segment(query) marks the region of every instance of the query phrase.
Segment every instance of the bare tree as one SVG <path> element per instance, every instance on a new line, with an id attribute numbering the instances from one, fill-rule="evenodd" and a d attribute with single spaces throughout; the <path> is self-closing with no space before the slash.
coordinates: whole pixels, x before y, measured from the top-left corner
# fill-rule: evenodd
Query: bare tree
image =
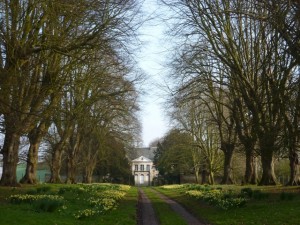
<path id="1" fill-rule="evenodd" d="M 219 148 L 224 152 L 224 170 L 222 183 L 232 183 L 232 158 L 236 140 L 236 135 L 233 117 L 231 107 L 231 100 L 228 88 L 228 84 L 226 84 L 227 76 L 222 66 L 224 65 L 215 59 L 205 50 L 204 45 L 188 47 L 185 44 L 182 52 L 177 56 L 172 65 L 174 69 L 175 79 L 179 85 L 175 88 L 174 95 L 178 102 L 179 107 L 183 106 L 187 106 L 191 112 L 194 112 L 194 116 L 190 116 L 191 121 L 188 129 L 198 136 L 198 141 L 202 139 L 197 132 L 200 130 L 197 117 L 201 112 L 211 116 L 206 117 L 206 124 L 209 124 L 213 127 L 218 128 L 214 131 L 218 131 Z"/>
<path id="2" fill-rule="evenodd" d="M 280 33 L 280 35 L 285 41 L 289 47 L 289 52 L 295 60 L 298 65 L 300 64 L 300 44 L 298 40 L 300 39 L 300 5 L 299 1 L 295 0 L 270 0 L 262 2 L 256 1 L 257 6 L 261 6 L 269 10 L 263 16 L 259 14 L 259 18 L 266 21 L 271 24 L 273 29 Z"/>
<path id="3" fill-rule="evenodd" d="M 194 166 L 195 176 L 198 183 L 206 183 L 206 176 L 208 175 L 208 184 L 214 184 L 214 174 L 219 173 L 222 169 L 223 159 L 222 154 L 220 150 L 219 134 L 218 129 L 211 119 L 211 115 L 203 102 L 201 103 L 201 99 L 190 102 L 185 103 L 181 103 L 179 108 L 174 107 L 175 112 L 174 112 L 172 117 L 179 125 L 181 127 L 193 137 L 193 141 L 191 151 L 191 155 Z M 199 179 L 201 174 L 201 180 Z"/>
<path id="4" fill-rule="evenodd" d="M 84 54 L 90 48 L 100 48 L 108 42 L 117 44 L 116 48 L 125 50 L 125 40 L 135 29 L 132 22 L 136 15 L 136 2 L 128 0 L 124 1 L 102 1 L 98 0 L 74 1 L 65 1 L 59 0 L 42 2 L 34 0 L 22 1 L 0 1 L 1 17 L 1 37 L 0 41 L 1 49 L 0 94 L 0 112 L 4 119 L 5 133 L 5 139 L 2 152 L 3 156 L 3 175 L 1 181 L 1 185 L 16 185 L 16 168 L 18 160 L 18 149 L 20 136 L 29 132 L 38 124 L 45 111 L 52 107 L 48 100 L 51 95 L 61 95 L 63 88 L 67 83 L 70 62 Z M 48 64 L 43 63 L 52 57 Z"/>
<path id="5" fill-rule="evenodd" d="M 217 65 L 223 65 L 223 71 L 226 71 L 226 77 L 222 81 L 226 83 L 228 95 L 226 96 L 231 96 L 231 91 L 236 90 L 239 94 L 235 96 L 241 97 L 253 122 L 253 130 L 256 134 L 258 138 L 259 153 L 261 157 L 263 172 L 260 184 L 271 185 L 276 183 L 276 179 L 273 166 L 273 157 L 275 152 L 278 152 L 281 147 L 277 141 L 281 133 L 283 126 L 283 118 L 287 84 L 288 77 L 291 77 L 291 70 L 295 64 L 293 59 L 288 53 L 286 43 L 282 40 L 277 32 L 270 29 L 270 24 L 264 22 L 257 15 L 266 15 L 267 8 L 257 6 L 254 1 L 228 1 L 226 0 L 214 1 L 207 0 L 203 1 L 195 1 L 190 1 L 164 2 L 178 13 L 181 19 L 177 27 L 176 31 L 186 36 L 186 41 L 194 47 L 200 49 L 203 55 L 203 49 L 211 55 L 218 61 Z M 231 109 L 228 115 L 232 115 L 229 121 L 233 120 L 233 112 Z M 206 44 L 205 49 L 199 44 L 200 41 Z M 213 65 L 210 70 L 215 71 L 215 67 Z M 224 143 L 220 146 L 232 146 Z M 231 101 L 226 105 L 230 105 L 235 101 Z"/>

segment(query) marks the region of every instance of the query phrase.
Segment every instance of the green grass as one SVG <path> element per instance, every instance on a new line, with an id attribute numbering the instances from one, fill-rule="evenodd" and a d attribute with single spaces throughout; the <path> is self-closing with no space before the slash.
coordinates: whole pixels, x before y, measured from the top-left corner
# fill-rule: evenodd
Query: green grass
<path id="1" fill-rule="evenodd" d="M 121 200 L 119 207 L 115 210 L 109 213 L 102 216 L 99 219 L 97 224 L 101 224 L 128 225 L 132 225 L 136 224 L 137 219 L 136 216 L 136 210 L 138 195 L 137 188 L 135 187 L 131 187 L 131 189 L 130 189 L 125 197 L 125 199 Z"/>
<path id="2" fill-rule="evenodd" d="M 169 205 L 165 202 L 155 193 L 150 189 L 152 188 L 143 188 L 144 191 L 147 196 L 151 201 L 152 205 L 160 223 L 163 225 L 184 225 L 188 224 L 183 220 L 183 218 L 173 211 Z"/>
<path id="3" fill-rule="evenodd" d="M 215 225 L 248 225 L 252 224 L 259 225 L 284 225 L 288 224 L 293 225 L 298 225 L 300 220 L 298 215 L 300 211 L 300 195 L 299 188 L 292 187 L 288 188 L 276 186 L 277 187 L 266 187 L 250 186 L 255 190 L 260 190 L 264 193 L 267 193 L 267 197 L 261 198 L 253 198 L 248 201 L 245 207 L 227 210 L 218 209 L 205 203 L 195 199 L 187 197 L 182 189 L 171 189 L 155 188 L 157 190 L 179 202 L 196 216 Z M 244 187 L 230 185 L 232 186 L 220 186 L 224 189 L 229 189 L 237 193 Z M 293 198 L 289 198 L 290 194 L 286 196 L 282 197 L 282 192 L 287 193 L 292 193 Z"/>
<path id="4" fill-rule="evenodd" d="M 90 193 L 75 191 L 66 191 L 61 194 L 66 201 L 67 208 L 55 210 L 54 212 L 45 212 L 39 209 L 33 204 L 12 204 L 8 198 L 12 195 L 29 193 L 34 194 L 58 194 L 62 188 L 77 188 L 81 185 L 48 185 L 34 185 L 36 186 L 25 185 L 20 188 L 0 187 L 0 225 L 17 225 L 21 224 L 28 225 L 37 225 L 41 224 L 46 225 L 92 225 L 96 224 L 115 225 L 131 225 L 136 224 L 136 207 L 138 195 L 137 188 L 133 187 L 130 188 L 124 198 L 120 200 L 117 208 L 108 212 L 79 220 L 74 217 L 74 213 L 78 211 L 90 207 L 84 200 L 90 197 Z M 183 189 L 164 189 L 160 187 L 155 188 L 155 189 L 172 198 L 181 204 L 199 218 L 203 219 L 211 224 L 218 225 L 249 225 L 253 224 L 258 225 L 298 225 L 300 220 L 299 214 L 300 210 L 300 187 L 284 187 L 278 186 L 274 187 L 248 186 L 237 186 L 229 185 L 227 186 L 218 186 L 224 190 L 231 190 L 236 193 L 240 193 L 241 189 L 247 187 L 251 188 L 257 194 L 247 201 L 246 206 L 239 208 L 224 210 L 217 208 L 195 199 L 186 196 Z M 143 189 L 151 200 L 161 224 L 166 225 L 170 224 L 174 225 L 185 224 L 181 217 L 178 215 L 149 188 Z M 263 195 L 259 195 L 260 191 Z"/>
<path id="5" fill-rule="evenodd" d="M 137 189 L 135 187 L 131 187 L 123 199 L 120 200 L 117 209 L 112 210 L 105 213 L 82 219 L 77 219 L 74 217 L 74 213 L 85 208 L 90 207 L 84 200 L 89 197 L 89 193 L 71 192 L 66 192 L 61 194 L 66 201 L 66 208 L 54 211 L 55 212 L 44 212 L 36 209 L 35 204 L 27 204 L 23 203 L 19 204 L 11 204 L 8 198 L 10 195 L 30 193 L 45 194 L 58 194 L 60 189 L 61 188 L 70 187 L 75 188 L 80 186 L 76 185 L 50 185 L 24 186 L 20 188 L 0 187 L 0 225 L 17 225 L 21 224 L 28 225 L 55 225 L 53 224 L 62 225 L 92 225 L 100 224 L 129 225 L 136 224 L 136 207 L 138 195 Z"/>

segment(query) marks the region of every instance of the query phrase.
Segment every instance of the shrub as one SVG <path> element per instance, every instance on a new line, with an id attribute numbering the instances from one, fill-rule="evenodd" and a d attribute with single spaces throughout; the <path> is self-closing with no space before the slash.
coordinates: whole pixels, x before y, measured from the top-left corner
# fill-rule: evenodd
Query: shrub
<path id="1" fill-rule="evenodd" d="M 129 191 L 129 189 L 132 188 L 128 185 L 124 185 L 120 184 L 118 189 L 121 191 Z"/>
<path id="2" fill-rule="evenodd" d="M 245 197 L 252 198 L 253 192 L 254 191 L 250 188 L 242 188 L 241 191 L 241 196 Z"/>
<path id="3" fill-rule="evenodd" d="M 50 186 L 44 186 L 36 188 L 36 193 L 43 193 L 50 192 L 51 188 Z"/>
<path id="4" fill-rule="evenodd" d="M 27 194 L 23 195 L 14 195 L 10 196 L 10 199 L 11 203 L 16 204 L 27 203 L 32 204 L 37 211 L 53 212 L 54 211 L 58 208 L 63 205 L 64 201 L 63 202 L 63 197 L 56 195 L 30 195 Z"/>
<path id="5" fill-rule="evenodd" d="M 226 210 L 234 208 L 238 208 L 243 207 L 246 203 L 246 199 L 242 198 L 228 198 L 226 199 L 219 199 L 218 203 L 217 201 L 217 206 L 221 208 Z"/>
<path id="6" fill-rule="evenodd" d="M 63 205 L 63 201 L 60 199 L 43 198 L 38 200 L 33 203 L 34 207 L 39 211 L 50 212 L 54 212 L 55 210 Z"/>
<path id="7" fill-rule="evenodd" d="M 183 185 L 178 185 L 180 184 L 176 185 L 178 184 L 174 185 L 166 185 L 162 186 L 162 188 L 167 189 L 180 189 L 184 187 Z"/>
<path id="8" fill-rule="evenodd" d="M 221 187 L 216 187 L 217 190 L 223 190 L 223 188 Z"/>
<path id="9" fill-rule="evenodd" d="M 34 201 L 34 197 L 32 197 L 36 195 L 24 194 L 26 195 L 13 195 L 9 197 L 11 203 L 15 204 L 28 203 L 32 203 L 30 202 Z"/>
<path id="10" fill-rule="evenodd" d="M 207 185 L 191 184 L 190 185 L 186 187 L 188 188 L 186 189 L 191 190 L 205 191 L 209 191 L 213 189 L 211 186 Z"/>
<path id="11" fill-rule="evenodd" d="M 246 203 L 246 199 L 244 198 L 238 197 L 238 198 L 234 196 L 231 192 L 224 193 L 220 190 L 214 190 L 206 191 L 190 190 L 186 192 L 186 194 L 200 200 L 202 200 L 206 202 L 211 205 L 221 208 L 225 210 L 233 208 L 243 207 Z"/>
<path id="12" fill-rule="evenodd" d="M 223 190 L 215 189 L 223 193 L 223 198 L 227 199 L 231 198 L 235 198 L 234 191 L 230 189 L 226 191 L 222 191 L 224 192 L 221 191 Z"/>
<path id="13" fill-rule="evenodd" d="M 293 200 L 295 198 L 295 194 L 293 193 L 285 192 L 281 192 L 280 196 L 280 200 Z"/>
<path id="14" fill-rule="evenodd" d="M 253 199 L 259 200 L 263 200 L 269 198 L 269 194 L 267 193 L 265 193 L 260 190 L 254 190 L 252 195 Z"/>
<path id="15" fill-rule="evenodd" d="M 107 211 L 115 209 L 118 205 L 118 201 L 125 197 L 126 191 L 130 190 L 130 186 L 126 185 L 99 184 L 93 184 L 91 185 L 83 185 L 77 188 L 77 190 L 72 190 L 72 193 L 76 193 L 77 195 L 81 193 L 85 193 L 85 195 L 79 196 L 81 200 L 87 203 L 93 209 L 87 209 L 81 210 L 74 214 L 75 218 L 80 219 L 84 219 L 84 218 L 107 212 Z"/>
<path id="16" fill-rule="evenodd" d="M 96 211 L 92 209 L 83 209 L 85 210 L 80 210 L 76 213 L 74 215 L 75 218 L 78 219 L 82 219 L 93 216 L 98 213 L 96 212 L 98 211 Z"/>
<path id="17" fill-rule="evenodd" d="M 33 195 L 37 194 L 37 189 L 30 189 L 25 193 L 29 195 Z"/>
<path id="18" fill-rule="evenodd" d="M 122 191 L 114 190 L 108 190 L 95 194 L 100 198 L 111 198 L 117 200 L 118 200 L 122 199 L 125 195 L 126 193 Z"/>
<path id="19" fill-rule="evenodd" d="M 66 186 L 62 187 L 54 194 L 50 194 L 51 190 L 50 186 L 39 186 L 38 188 L 32 189 L 28 192 L 33 194 L 24 194 L 12 195 L 8 198 L 12 204 L 19 204 L 23 203 L 31 205 L 35 211 L 52 212 L 58 209 L 62 213 L 62 209 L 65 214 L 67 209 L 72 212 L 67 212 L 67 214 L 74 215 L 76 219 L 81 219 L 92 216 L 98 214 L 98 215 L 114 209 L 118 206 L 118 202 L 124 197 L 126 193 L 131 187 L 127 185 L 107 184 L 91 184 L 87 185 L 82 185 Z M 76 208 L 71 207 L 67 207 L 64 203 L 75 204 Z"/>
<path id="20" fill-rule="evenodd" d="M 73 193 L 77 193 L 77 194 L 81 193 L 86 192 L 82 186 L 76 186 L 72 187 L 63 187 L 59 188 L 58 194 L 64 194 L 68 192 Z"/>

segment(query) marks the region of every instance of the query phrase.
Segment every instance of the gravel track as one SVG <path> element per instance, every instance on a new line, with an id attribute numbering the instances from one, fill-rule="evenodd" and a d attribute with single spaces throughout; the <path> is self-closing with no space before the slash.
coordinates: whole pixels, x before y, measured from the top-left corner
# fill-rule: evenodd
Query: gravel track
<path id="1" fill-rule="evenodd" d="M 137 224 L 140 225 L 158 225 L 160 224 L 155 213 L 150 200 L 146 195 L 142 189 L 140 187 L 139 192 L 138 213 L 138 220 Z M 210 225 L 208 224 L 200 221 L 190 213 L 183 207 L 180 204 L 164 195 L 152 189 L 152 191 L 156 194 L 165 202 L 170 205 L 171 208 L 185 220 L 188 225 Z"/>

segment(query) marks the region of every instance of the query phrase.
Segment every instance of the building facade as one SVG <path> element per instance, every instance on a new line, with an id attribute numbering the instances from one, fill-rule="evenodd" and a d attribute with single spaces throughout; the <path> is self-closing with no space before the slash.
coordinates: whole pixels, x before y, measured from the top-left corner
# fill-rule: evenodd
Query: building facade
<path id="1" fill-rule="evenodd" d="M 153 161 L 150 159 L 143 156 L 141 156 L 133 160 L 132 161 L 132 173 L 134 177 L 134 182 L 136 186 L 148 186 L 152 185 L 152 182 L 155 177 L 157 177 L 158 173 L 158 172 L 153 164 Z"/>

